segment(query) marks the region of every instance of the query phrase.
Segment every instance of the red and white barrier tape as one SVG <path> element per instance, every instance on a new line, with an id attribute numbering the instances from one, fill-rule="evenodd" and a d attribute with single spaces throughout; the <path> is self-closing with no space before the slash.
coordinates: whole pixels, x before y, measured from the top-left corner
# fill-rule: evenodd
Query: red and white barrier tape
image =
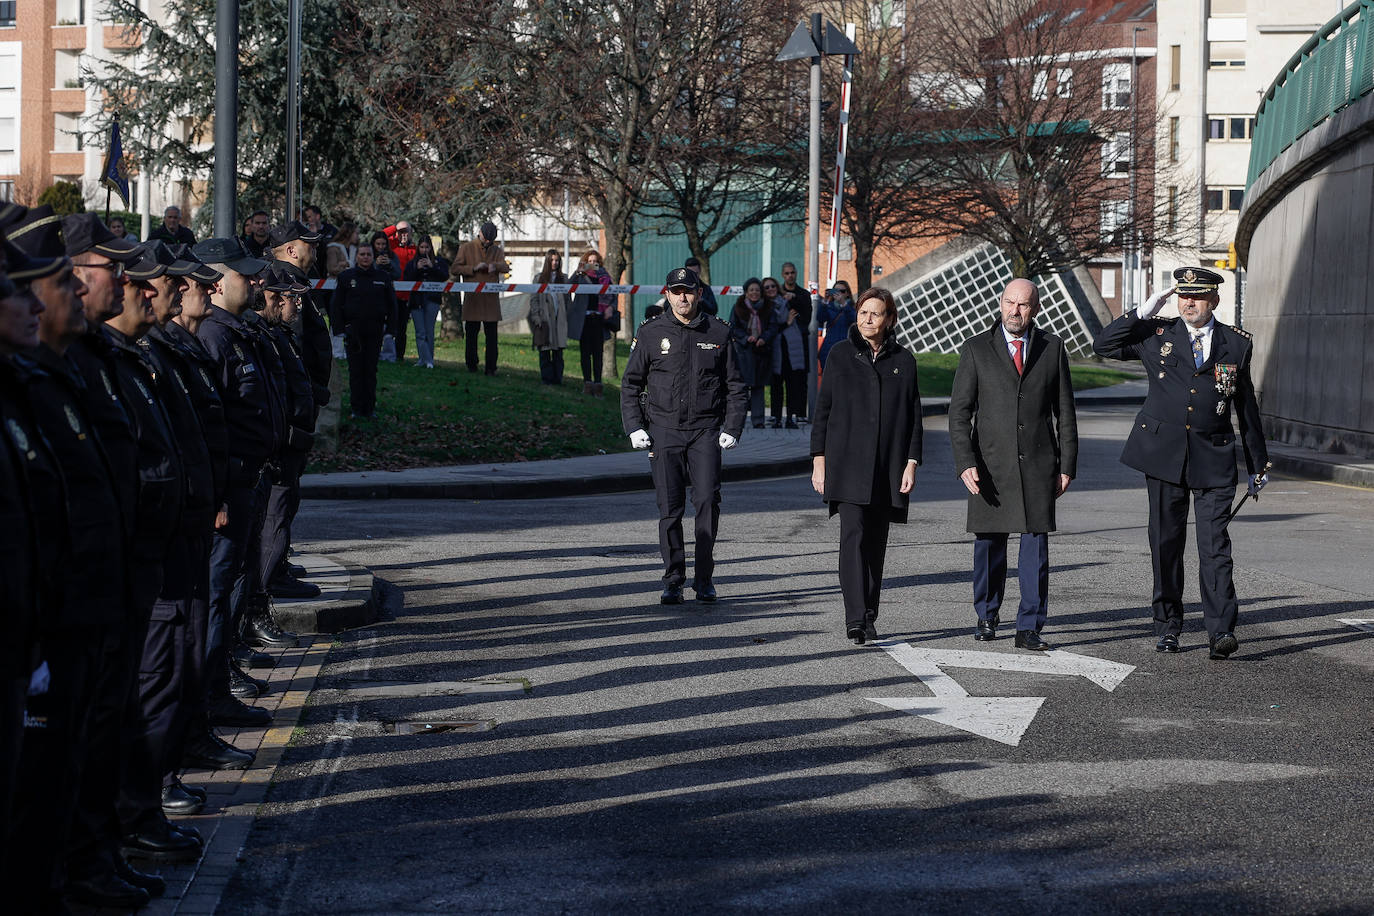
<path id="1" fill-rule="evenodd" d="M 645 294 L 656 295 L 665 293 L 667 287 L 650 285 L 602 284 L 509 283 L 442 281 L 400 281 L 394 283 L 395 291 L 405 293 L 419 291 L 441 293 L 457 292 L 500 293 L 538 293 L 607 294 L 624 295 Z M 744 290 L 742 285 L 709 286 L 716 295 L 742 294 Z M 335 277 L 311 281 L 313 288 L 320 290 L 333 290 L 337 285 Z"/>

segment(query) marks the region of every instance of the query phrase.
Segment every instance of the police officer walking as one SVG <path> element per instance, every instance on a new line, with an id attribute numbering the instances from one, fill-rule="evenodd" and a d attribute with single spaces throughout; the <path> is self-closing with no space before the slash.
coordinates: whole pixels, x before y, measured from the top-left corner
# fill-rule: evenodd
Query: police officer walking
<path id="1" fill-rule="evenodd" d="M 389 317 L 397 306 L 396 294 L 390 275 L 375 267 L 371 247 L 363 246 L 358 249 L 356 266 L 339 273 L 331 313 L 337 315 L 343 325 L 349 371 L 351 410 L 352 417 L 370 419 L 375 413 L 377 370 L 382 340 Z"/>
<path id="2" fill-rule="evenodd" d="M 748 392 L 736 364 L 728 325 L 702 312 L 697 274 L 686 268 L 676 268 L 666 276 L 668 310 L 641 325 L 620 385 L 623 426 L 635 449 L 653 448 L 648 454 L 660 512 L 660 544 L 665 566 L 661 604 L 682 603 L 686 561 L 682 525 L 688 482 L 693 490 L 696 544 L 694 588 L 698 601 L 713 602 L 718 596 L 712 581 L 714 566 L 713 550 L 719 517 L 721 450 L 735 447 L 742 432 Z"/>
<path id="3" fill-rule="evenodd" d="M 1226 525 L 1237 482 L 1236 440 L 1231 413 L 1238 421 L 1240 444 L 1249 476 L 1249 494 L 1256 496 L 1267 481 L 1268 456 L 1250 372 L 1252 356 L 1251 334 L 1214 320 L 1222 276 L 1205 268 L 1189 267 L 1174 271 L 1175 288 L 1155 295 L 1138 309 L 1126 313 L 1103 329 L 1094 342 L 1096 352 L 1109 359 L 1141 360 L 1148 373 L 1149 391 L 1120 458 L 1123 463 L 1144 473 L 1149 497 L 1149 533 L 1154 575 L 1153 610 L 1157 652 L 1178 653 L 1183 620 L 1183 557 L 1190 495 L 1194 506 L 1201 597 L 1212 660 L 1228 658 L 1239 646 L 1235 636 L 1238 608 L 1232 577 L 1231 543 Z M 1154 317 L 1165 300 L 1177 290 L 1180 318 L 1164 319 Z"/>

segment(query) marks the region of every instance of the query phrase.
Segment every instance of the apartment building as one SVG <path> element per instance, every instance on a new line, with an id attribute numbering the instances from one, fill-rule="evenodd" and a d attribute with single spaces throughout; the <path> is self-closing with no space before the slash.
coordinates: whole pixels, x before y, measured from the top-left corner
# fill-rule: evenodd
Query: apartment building
<path id="1" fill-rule="evenodd" d="M 1255 112 L 1265 91 L 1298 47 L 1347 4 L 1337 0 L 1158 0 L 1157 108 L 1159 119 L 1156 189 L 1165 223 L 1158 231 L 1162 244 L 1156 250 L 1152 286 L 1169 286 L 1174 268 L 1227 260 L 1244 197 Z M 1243 300 L 1244 272 L 1233 266 L 1224 272 L 1229 282 L 1223 287 L 1219 319 L 1232 323 Z"/>
<path id="2" fill-rule="evenodd" d="M 86 85 L 83 75 L 117 49 L 130 48 L 135 39 L 122 24 L 114 22 L 101 0 L 0 0 L 0 199 L 20 199 L 31 204 L 44 189 L 58 179 L 80 184 L 90 207 L 103 206 L 105 195 L 99 184 L 107 144 L 83 138 L 82 128 L 89 130 L 90 117 L 103 103 L 95 89 Z M 136 177 L 132 178 L 130 209 L 151 206 L 157 215 L 169 203 L 187 206 L 188 187 L 172 180 L 158 181 L 148 188 Z M 157 15 L 161 10 L 161 0 L 139 0 L 139 5 Z"/>

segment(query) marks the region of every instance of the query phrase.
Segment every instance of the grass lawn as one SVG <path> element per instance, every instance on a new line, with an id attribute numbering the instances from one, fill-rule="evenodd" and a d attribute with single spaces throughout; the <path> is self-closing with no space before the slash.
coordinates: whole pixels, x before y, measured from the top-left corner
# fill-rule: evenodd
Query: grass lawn
<path id="1" fill-rule="evenodd" d="M 414 340 L 410 340 L 405 364 L 381 363 L 379 371 L 376 419 L 369 421 L 351 421 L 346 362 L 336 361 L 343 383 L 339 448 L 334 455 L 316 456 L 308 471 L 396 470 L 413 467 L 545 459 L 630 450 L 621 426 L 618 383 L 608 368 L 603 400 L 582 395 L 578 344 L 572 341 L 565 353 L 564 385 L 546 386 L 540 383 L 537 354 L 531 350 L 529 335 L 502 335 L 497 376 L 466 372 L 462 340 L 438 344 L 434 370 L 414 368 Z M 922 396 L 948 396 L 958 358 L 951 354 L 918 355 Z M 1075 389 L 1107 386 L 1134 376 L 1088 363 L 1071 367 Z M 617 369 L 622 371 L 630 348 L 621 342 Z"/>

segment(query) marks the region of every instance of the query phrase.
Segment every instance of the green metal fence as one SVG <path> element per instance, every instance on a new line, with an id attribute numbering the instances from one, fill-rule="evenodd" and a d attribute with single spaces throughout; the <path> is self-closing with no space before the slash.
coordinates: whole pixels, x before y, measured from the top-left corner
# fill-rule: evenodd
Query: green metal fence
<path id="1" fill-rule="evenodd" d="M 1247 188 L 1286 149 L 1301 136 L 1374 88 L 1374 0 L 1359 0 L 1346 8 L 1315 33 L 1293 56 L 1270 86 L 1259 105 L 1250 158 Z"/>

